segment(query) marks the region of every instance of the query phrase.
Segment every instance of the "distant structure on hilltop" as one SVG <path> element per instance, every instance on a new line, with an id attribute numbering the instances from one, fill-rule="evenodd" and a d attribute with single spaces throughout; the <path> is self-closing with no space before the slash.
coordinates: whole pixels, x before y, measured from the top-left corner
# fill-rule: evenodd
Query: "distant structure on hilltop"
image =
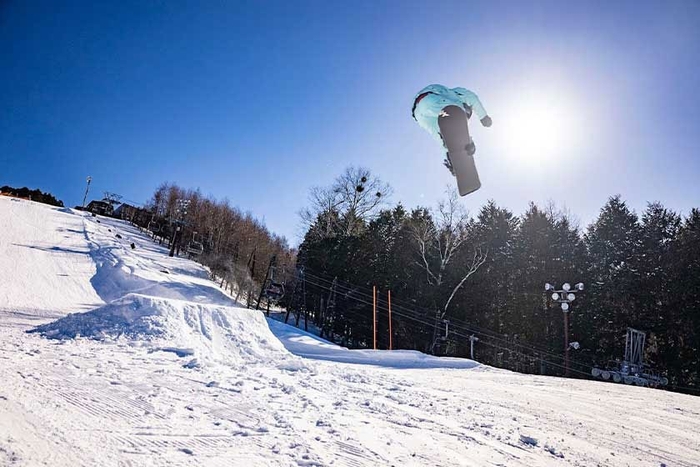
<path id="1" fill-rule="evenodd" d="M 112 216 L 114 211 L 112 204 L 106 201 L 102 200 L 92 200 L 85 209 L 90 212 L 95 214 L 107 216 Z"/>

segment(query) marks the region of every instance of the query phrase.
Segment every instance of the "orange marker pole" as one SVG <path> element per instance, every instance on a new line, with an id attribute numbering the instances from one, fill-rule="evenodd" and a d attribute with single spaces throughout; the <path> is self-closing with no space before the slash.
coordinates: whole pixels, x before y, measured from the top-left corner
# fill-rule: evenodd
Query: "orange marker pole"
<path id="1" fill-rule="evenodd" d="M 373 327 L 374 331 L 373 344 L 373 349 L 376 350 L 377 348 L 377 340 L 376 323 L 377 325 L 376 318 L 376 286 L 373 286 Z"/>
<path id="2" fill-rule="evenodd" d="M 388 304 L 389 324 L 389 350 L 393 350 L 392 335 L 392 329 L 391 308 L 391 293 L 389 289 L 388 294 Z"/>

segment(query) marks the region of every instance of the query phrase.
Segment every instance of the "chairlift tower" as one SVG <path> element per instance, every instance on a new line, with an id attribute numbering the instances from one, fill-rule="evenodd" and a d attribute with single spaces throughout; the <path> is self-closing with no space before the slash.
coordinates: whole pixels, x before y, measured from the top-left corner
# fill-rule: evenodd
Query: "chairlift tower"
<path id="1" fill-rule="evenodd" d="M 176 225 L 173 235 L 169 254 L 170 258 L 174 256 L 175 249 L 178 237 L 178 234 L 181 230 L 184 223 L 183 220 L 187 215 L 188 210 L 191 200 L 187 199 L 176 199 L 175 219 L 173 223 Z"/>
<path id="2" fill-rule="evenodd" d="M 121 195 L 114 193 L 105 191 L 104 194 L 103 200 L 113 206 L 117 204 L 120 204 L 121 200 L 123 197 Z"/>
<path id="3" fill-rule="evenodd" d="M 85 205 L 89 190 L 90 185 L 92 178 L 91 176 L 88 176 L 86 180 L 87 183 L 83 201 L 82 206 L 84 210 L 85 206 Z"/>
<path id="4" fill-rule="evenodd" d="M 279 302 L 285 294 L 284 283 L 282 282 L 275 281 L 275 274 L 277 267 L 277 256 L 273 255 L 270 261 L 261 289 L 256 305 L 256 310 L 260 309 L 260 304 L 264 296 L 267 300 L 267 307 L 266 312 L 269 316 L 270 304 Z"/>
<path id="5" fill-rule="evenodd" d="M 297 269 L 297 277 L 294 289 L 292 293 L 291 300 L 287 307 L 287 311 L 285 315 L 285 324 L 287 323 L 291 312 L 294 311 L 296 319 L 295 324 L 298 328 L 301 313 L 304 312 L 305 324 L 305 330 L 308 331 L 307 318 L 306 289 L 306 283 L 304 269 L 302 266 Z"/>

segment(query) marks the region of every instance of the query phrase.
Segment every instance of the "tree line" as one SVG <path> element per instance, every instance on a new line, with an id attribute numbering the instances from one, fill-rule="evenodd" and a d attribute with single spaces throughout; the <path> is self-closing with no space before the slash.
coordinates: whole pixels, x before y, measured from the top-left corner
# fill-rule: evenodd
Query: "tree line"
<path id="1" fill-rule="evenodd" d="M 3 194 L 16 197 L 30 200 L 58 207 L 64 207 L 63 201 L 57 199 L 51 193 L 43 192 L 39 189 L 30 189 L 26 187 L 19 188 L 15 188 L 8 186 L 2 186 L 0 189 L 0 193 Z"/>
<path id="2" fill-rule="evenodd" d="M 476 346 L 476 358 L 481 362 L 525 372 L 563 374 L 564 333 L 562 309 L 544 292 L 544 283 L 584 282 L 585 288 L 570 307 L 570 340 L 580 344 L 571 354 L 573 375 L 589 374 L 592 365 L 602 366 L 623 358 L 627 326 L 647 332 L 646 363 L 666 373 L 672 387 L 700 388 L 700 210 L 694 209 L 684 217 L 654 201 L 638 216 L 619 195 L 610 197 L 590 226 L 580 229 L 568 214 L 551 206 L 530 205 L 520 216 L 490 201 L 473 216 L 466 212 L 456 194 L 450 191 L 437 208 L 390 206 L 387 199 L 391 189 L 366 169 L 348 168 L 331 186 L 312 189 L 309 208 L 301 213 L 308 227 L 297 256 L 294 290 L 287 303 L 294 313 L 307 315 L 309 320 L 325 337 L 352 348 L 372 348 L 374 344 L 373 287 L 378 288 L 378 348 L 388 348 L 387 291 L 391 291 L 393 303 L 392 328 L 393 348 L 412 349 L 454 356 L 470 356 L 470 334 L 480 339 Z"/>
<path id="3" fill-rule="evenodd" d="M 286 239 L 271 232 L 249 212 L 244 212 L 230 204 L 227 199 L 221 200 L 203 196 L 199 190 L 185 189 L 176 184 L 164 183 L 156 188 L 152 197 L 138 216 L 134 216 L 132 220 L 152 233 L 162 243 L 176 242 L 175 249 L 187 255 L 193 244 L 200 244 L 202 249 L 197 252 L 196 259 L 209 268 L 213 277 L 239 300 L 249 304 L 258 298 L 260 290 L 263 285 L 270 261 L 275 257 L 278 279 L 283 282 L 293 275 L 296 251 L 289 246 Z M 175 230 L 179 225 L 180 229 L 175 236 Z"/>

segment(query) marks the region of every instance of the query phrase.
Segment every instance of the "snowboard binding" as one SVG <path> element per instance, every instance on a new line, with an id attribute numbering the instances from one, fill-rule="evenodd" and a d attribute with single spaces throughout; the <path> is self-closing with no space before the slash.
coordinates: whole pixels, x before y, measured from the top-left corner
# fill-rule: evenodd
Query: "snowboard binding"
<path id="1" fill-rule="evenodd" d="M 448 152 L 445 159 L 444 158 L 443 164 L 450 172 L 455 177 L 455 172 Z M 474 156 L 476 149 L 473 140 L 469 140 L 471 141 L 465 146 L 465 150 L 468 156 Z"/>

